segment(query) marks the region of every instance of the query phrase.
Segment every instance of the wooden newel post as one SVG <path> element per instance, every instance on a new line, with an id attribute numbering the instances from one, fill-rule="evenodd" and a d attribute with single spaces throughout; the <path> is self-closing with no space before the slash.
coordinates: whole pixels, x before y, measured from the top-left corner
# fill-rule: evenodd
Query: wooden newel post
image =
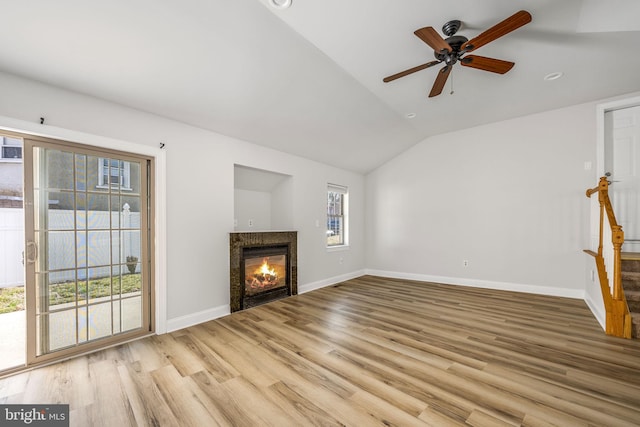
<path id="1" fill-rule="evenodd" d="M 621 226 L 617 225 L 612 226 L 612 240 L 614 251 L 614 257 L 613 298 L 616 300 L 622 300 L 623 298 L 621 263 L 621 248 L 624 241 L 624 233 Z"/>
<path id="2" fill-rule="evenodd" d="M 597 191 L 600 211 L 598 252 L 585 251 L 595 256 L 601 290 L 606 311 L 606 334 L 627 338 L 631 338 L 632 334 L 631 318 L 622 286 L 621 253 L 624 240 L 624 234 L 621 227 L 617 223 L 608 193 L 609 182 L 606 177 L 601 177 L 597 187 L 586 190 L 586 196 L 590 197 Z M 608 217 L 612 235 L 613 255 L 613 284 L 608 280 L 603 253 L 603 233 L 605 212 Z"/>

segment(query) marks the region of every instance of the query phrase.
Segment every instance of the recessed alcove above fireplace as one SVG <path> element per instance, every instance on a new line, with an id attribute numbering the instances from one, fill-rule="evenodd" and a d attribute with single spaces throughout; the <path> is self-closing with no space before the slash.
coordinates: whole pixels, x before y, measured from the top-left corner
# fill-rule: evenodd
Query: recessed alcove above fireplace
<path id="1" fill-rule="evenodd" d="M 293 226 L 293 193 L 292 176 L 276 172 L 235 164 L 234 169 L 234 232 L 244 232 L 278 230 L 290 230 Z"/>
<path id="2" fill-rule="evenodd" d="M 233 312 L 297 294 L 297 231 L 275 231 L 273 232 L 252 232 L 230 233 L 230 310 Z"/>

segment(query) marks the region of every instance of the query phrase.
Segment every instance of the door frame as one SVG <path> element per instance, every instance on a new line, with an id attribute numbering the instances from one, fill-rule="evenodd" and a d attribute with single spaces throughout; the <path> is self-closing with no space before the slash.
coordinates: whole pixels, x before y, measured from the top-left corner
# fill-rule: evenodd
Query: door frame
<path id="1" fill-rule="evenodd" d="M 156 145 L 146 145 L 108 137 L 100 136 L 32 122 L 0 116 L 0 128 L 4 132 L 17 134 L 19 136 L 50 138 L 99 148 L 104 147 L 114 150 L 149 156 L 154 159 L 154 170 L 152 171 L 155 184 L 153 190 L 153 196 L 155 213 L 154 218 L 154 255 L 155 261 L 153 269 L 154 282 L 155 330 L 155 334 L 162 334 L 167 332 L 167 239 L 166 213 L 167 209 L 166 200 L 167 184 L 166 179 L 167 173 L 165 144 L 160 142 Z"/>
<path id="2" fill-rule="evenodd" d="M 153 160 L 148 156 L 140 155 L 61 140 L 25 135 L 23 141 L 25 233 L 26 237 L 25 254 L 25 287 L 27 314 L 27 366 L 34 366 L 105 348 L 152 334 L 155 330 L 153 255 L 154 230 L 153 225 L 153 209 L 147 203 L 153 200 Z M 141 295 L 142 322 L 141 328 L 109 335 L 93 340 L 87 336 L 84 343 L 80 343 L 53 351 L 37 354 L 36 345 L 38 338 L 37 328 L 36 289 L 36 258 L 46 257 L 47 249 L 38 245 L 35 235 L 35 218 L 42 213 L 35 211 L 34 189 L 41 186 L 34 183 L 34 171 L 40 168 L 33 154 L 35 147 L 55 151 L 61 150 L 72 153 L 73 157 L 77 155 L 114 157 L 134 162 L 146 163 L 140 170 L 142 176 L 139 177 L 142 187 L 140 191 L 141 201 L 140 212 L 144 217 L 141 222 L 141 250 L 140 254 L 142 262 L 140 270 L 142 280 Z M 91 308 L 89 303 L 86 321 L 90 321 L 89 313 Z M 109 273 L 111 276 L 113 264 L 109 264 Z M 77 315 L 77 307 L 72 311 Z M 87 304 L 90 299 L 87 294 Z M 123 261 L 118 260 L 118 265 Z M 113 230 L 109 229 L 109 235 Z M 48 332 L 48 320 L 46 324 Z M 111 196 L 110 192 L 105 194 Z"/>
<path id="3" fill-rule="evenodd" d="M 597 178 L 604 176 L 606 171 L 605 160 L 605 113 L 607 112 L 631 107 L 640 106 L 640 96 L 606 102 L 608 103 L 597 104 L 596 111 L 597 139 L 596 152 L 596 168 Z"/>
<path id="4" fill-rule="evenodd" d="M 596 123 L 597 129 L 596 152 L 596 179 L 605 175 L 606 171 L 606 138 L 605 117 L 605 113 L 616 110 L 627 108 L 640 106 L 640 95 L 628 98 L 623 98 L 608 102 L 599 104 L 596 107 Z M 592 222 L 592 241 L 594 227 Z M 594 218 L 593 207 L 592 208 L 592 218 Z"/>

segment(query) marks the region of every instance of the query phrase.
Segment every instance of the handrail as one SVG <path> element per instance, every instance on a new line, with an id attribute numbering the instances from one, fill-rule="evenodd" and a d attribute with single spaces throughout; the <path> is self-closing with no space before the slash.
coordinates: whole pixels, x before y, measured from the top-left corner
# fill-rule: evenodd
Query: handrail
<path id="1" fill-rule="evenodd" d="M 608 192 L 609 183 L 606 177 L 601 177 L 597 187 L 585 191 L 588 198 L 597 192 L 600 207 L 599 230 L 599 240 L 597 253 L 590 251 L 585 251 L 595 257 L 606 313 L 606 334 L 627 338 L 631 338 L 632 327 L 630 314 L 622 285 L 621 249 L 624 242 L 624 233 L 621 226 L 617 223 Z M 611 229 L 613 252 L 613 286 L 610 287 L 605 265 L 603 253 L 604 218 L 605 212 Z"/>

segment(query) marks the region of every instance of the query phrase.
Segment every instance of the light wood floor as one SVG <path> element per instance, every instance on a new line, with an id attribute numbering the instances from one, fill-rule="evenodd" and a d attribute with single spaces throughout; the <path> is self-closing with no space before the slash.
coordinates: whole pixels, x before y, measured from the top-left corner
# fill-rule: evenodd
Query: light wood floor
<path id="1" fill-rule="evenodd" d="M 360 426 L 465 425 L 482 426 L 640 426 L 640 342 L 605 336 L 583 301 L 364 276 L 351 281 L 245 311 L 169 334 L 153 337 L 0 380 L 0 403 L 70 403 L 71 426 L 98 426 L 157 425 L 166 426 L 272 426 L 339 425 Z"/>

